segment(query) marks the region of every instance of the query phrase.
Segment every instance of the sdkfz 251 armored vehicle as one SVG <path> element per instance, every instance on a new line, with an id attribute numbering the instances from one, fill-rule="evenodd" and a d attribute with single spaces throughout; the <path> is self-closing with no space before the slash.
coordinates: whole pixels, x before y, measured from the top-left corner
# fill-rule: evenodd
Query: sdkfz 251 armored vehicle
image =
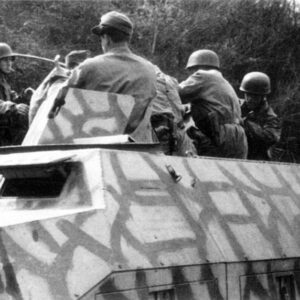
<path id="1" fill-rule="evenodd" d="M 157 151 L 157 145 L 148 143 L 148 133 L 146 124 L 131 137 L 121 135 L 134 103 L 132 97 L 75 89 L 69 89 L 63 106 L 55 101 L 58 92 L 65 80 L 54 71 L 45 79 L 31 100 L 41 104 L 22 146 L 2 148 L 0 159 L 1 186 L 0 211 L 0 256 L 1 260 L 0 299 L 45 300 L 80 299 L 84 300 L 143 299 L 155 300 L 218 299 L 300 299 L 300 178 L 299 165 L 222 159 L 164 156 Z"/>

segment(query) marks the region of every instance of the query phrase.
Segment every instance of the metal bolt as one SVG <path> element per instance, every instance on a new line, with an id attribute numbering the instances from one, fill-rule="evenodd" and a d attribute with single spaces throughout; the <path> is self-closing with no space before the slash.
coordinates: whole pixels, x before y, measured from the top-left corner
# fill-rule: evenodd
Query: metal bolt
<path id="1" fill-rule="evenodd" d="M 191 182 L 191 187 L 193 187 L 194 188 L 196 184 L 196 180 L 194 177 Z"/>
<path id="2" fill-rule="evenodd" d="M 166 167 L 172 178 L 175 182 L 179 182 L 182 178 L 182 176 L 176 173 L 175 169 L 170 165 L 166 165 Z"/>

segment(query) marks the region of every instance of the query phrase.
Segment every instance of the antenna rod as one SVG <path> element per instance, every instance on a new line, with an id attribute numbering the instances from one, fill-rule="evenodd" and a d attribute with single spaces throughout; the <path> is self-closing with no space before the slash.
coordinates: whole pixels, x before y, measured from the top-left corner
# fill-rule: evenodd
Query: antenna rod
<path id="1" fill-rule="evenodd" d="M 54 63 L 55 63 L 58 61 L 55 59 L 50 59 L 43 57 L 27 54 L 22 54 L 17 53 L 17 54 L 13 55 L 17 57 L 22 57 L 35 59 L 44 61 Z M 58 62 L 58 64 L 63 67 L 65 67 L 65 64 L 61 62 Z"/>

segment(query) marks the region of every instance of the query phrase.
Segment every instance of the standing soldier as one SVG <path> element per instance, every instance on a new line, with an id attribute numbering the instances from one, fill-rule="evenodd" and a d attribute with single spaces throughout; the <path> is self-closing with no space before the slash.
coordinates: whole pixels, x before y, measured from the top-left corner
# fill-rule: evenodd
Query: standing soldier
<path id="1" fill-rule="evenodd" d="M 18 144 L 22 144 L 21 143 L 27 131 L 28 127 L 28 112 L 29 108 L 27 104 L 19 103 L 21 98 L 17 96 L 16 92 L 12 91 L 10 86 L 8 82 L 8 76 L 12 71 L 12 63 L 15 58 L 16 54 L 12 52 L 11 48 L 8 44 L 4 43 L 0 43 L 0 145 L 3 146 Z"/>
<path id="2" fill-rule="evenodd" d="M 210 50 L 198 50 L 191 54 L 186 67 L 191 73 L 187 80 L 183 81 L 180 85 L 180 95 L 183 103 L 191 102 L 191 115 L 198 129 L 195 136 L 198 143 L 197 150 L 199 155 L 234 158 L 247 158 L 247 139 L 243 128 L 241 125 L 241 111 L 238 97 L 233 88 L 225 78 L 221 75 L 220 68 L 219 58 L 216 53 Z"/>
<path id="3" fill-rule="evenodd" d="M 248 159 L 263 160 L 268 160 L 268 149 L 274 144 L 279 141 L 280 135 L 280 122 L 278 117 L 268 103 L 267 96 L 271 91 L 270 78 L 265 73 L 259 72 L 250 72 L 245 75 L 241 83 L 240 90 L 244 92 L 245 98 L 241 107 L 242 111 L 242 115 L 244 122 L 244 126 L 248 141 L 249 150 L 248 155 Z"/>

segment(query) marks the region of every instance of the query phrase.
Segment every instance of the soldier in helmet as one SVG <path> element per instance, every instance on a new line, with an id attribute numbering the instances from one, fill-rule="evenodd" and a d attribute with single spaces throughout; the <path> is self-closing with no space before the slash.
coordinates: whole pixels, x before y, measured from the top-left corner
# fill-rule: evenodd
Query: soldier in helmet
<path id="1" fill-rule="evenodd" d="M 18 97 L 16 92 L 12 91 L 10 86 L 8 82 L 8 75 L 13 71 L 12 66 L 14 59 L 17 54 L 12 52 L 11 48 L 8 44 L 4 43 L 0 43 L 0 113 L 1 117 L 0 122 L 0 145 L 4 146 L 21 143 L 27 131 L 28 127 L 28 112 L 29 108 L 27 104 L 19 103 L 23 97 Z M 30 93 L 29 89 L 27 93 Z"/>
<path id="2" fill-rule="evenodd" d="M 280 120 L 268 103 L 267 96 L 271 91 L 270 79 L 269 76 L 261 72 L 251 72 L 246 74 L 242 80 L 240 87 L 240 90 L 244 93 L 245 97 L 241 107 L 245 131 L 247 136 L 249 149 L 248 156 L 249 159 L 262 160 L 268 160 L 268 149 L 274 144 L 279 141 L 280 135 Z"/>
<path id="3" fill-rule="evenodd" d="M 130 19 L 125 15 L 116 11 L 112 11 L 105 14 L 101 17 L 100 24 L 92 28 L 92 32 L 99 37 L 104 54 L 91 58 L 87 59 L 74 70 L 67 86 L 113 93 L 118 93 L 130 95 L 134 97 L 136 101 L 124 133 L 129 135 L 138 127 L 144 116 L 149 105 L 156 95 L 156 78 L 154 66 L 147 60 L 137 55 L 133 54 L 129 48 L 130 41 L 133 31 L 133 25 Z"/>
<path id="4" fill-rule="evenodd" d="M 180 84 L 180 95 L 183 103 L 191 103 L 191 113 L 197 129 L 191 131 L 197 143 L 197 150 L 199 155 L 236 158 L 247 158 L 247 139 L 243 128 L 241 125 L 241 111 L 238 97 L 233 88 L 220 72 L 220 64 L 218 55 L 214 52 L 210 50 L 202 49 L 191 54 L 188 60 L 187 67 L 191 74 L 188 78 Z"/>

